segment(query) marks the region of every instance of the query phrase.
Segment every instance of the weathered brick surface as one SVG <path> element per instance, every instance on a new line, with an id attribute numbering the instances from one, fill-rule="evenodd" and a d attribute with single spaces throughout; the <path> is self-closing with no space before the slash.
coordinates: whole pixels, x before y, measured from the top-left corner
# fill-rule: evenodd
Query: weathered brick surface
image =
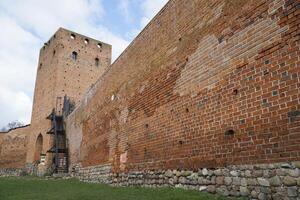
<path id="1" fill-rule="evenodd" d="M 111 62 L 111 46 L 101 42 L 73 32 L 60 28 L 41 49 L 37 71 L 37 75 L 35 87 L 31 123 L 29 127 L 13 130 L 8 133 L 0 133 L 0 168 L 24 168 L 26 162 L 29 167 L 29 171 L 34 171 L 34 168 L 38 162 L 40 153 L 46 154 L 46 166 L 51 166 L 53 161 L 51 153 L 46 153 L 53 145 L 53 137 L 47 133 L 51 128 L 50 120 L 46 119 L 51 113 L 54 108 L 61 110 L 64 96 L 66 95 L 78 105 L 85 93 L 107 69 Z M 40 134 L 42 135 L 41 151 L 37 151 L 37 139 Z M 72 59 L 72 52 L 77 52 L 77 60 Z M 97 67 L 95 58 L 100 59 Z M 56 101 L 58 97 L 62 98 L 60 102 Z"/>
<path id="2" fill-rule="evenodd" d="M 122 185 L 172 186 L 204 190 L 234 196 L 247 196 L 256 199 L 294 199 L 299 193 L 299 162 L 287 163 L 300 160 L 300 81 L 299 77 L 300 55 L 299 47 L 300 39 L 299 0 L 214 0 L 210 1 L 198 0 L 171 0 L 109 68 L 111 46 L 103 44 L 103 52 L 99 49 L 92 38 L 86 47 L 84 41 L 85 37 L 77 34 L 75 40 L 70 38 L 70 32 L 61 28 L 41 52 L 37 77 L 31 126 L 25 131 L 15 130 L 8 134 L 0 135 L 0 168 L 18 168 L 25 165 L 25 154 L 27 163 L 33 163 L 36 139 L 40 132 L 44 138 L 43 153 L 53 145 L 50 137 L 44 133 L 50 128 L 50 122 L 45 119 L 56 105 L 56 97 L 62 97 L 66 94 L 76 101 L 78 108 L 67 118 L 66 125 L 71 168 L 83 181 L 101 182 Z M 99 56 L 103 67 L 95 71 L 94 58 Z M 75 63 L 70 57 L 72 51 L 78 51 L 78 59 Z M 82 95 L 100 76 L 100 78 L 81 101 Z M 14 174 L 16 170 L 1 170 L 0 174 Z M 51 165 L 51 156 L 48 156 L 47 164 Z M 28 132 L 31 137 L 24 137 Z"/>
<path id="3" fill-rule="evenodd" d="M 27 163 L 33 163 L 37 135 L 41 133 L 44 139 L 43 152 L 47 151 L 52 145 L 52 139 L 44 133 L 50 128 L 50 122 L 45 119 L 56 105 L 56 98 L 66 94 L 77 102 L 76 110 L 67 118 L 66 125 L 71 171 L 82 180 L 122 185 L 172 186 L 204 190 L 234 196 L 246 196 L 256 199 L 294 199 L 299 193 L 299 162 L 291 162 L 300 160 L 300 80 L 299 76 L 300 56 L 299 50 L 300 34 L 299 0 L 214 0 L 210 1 L 198 0 L 171 0 L 129 46 L 117 60 L 109 67 L 111 46 L 105 44 L 99 49 L 94 40 L 90 39 L 88 44 L 83 43 L 86 37 L 75 34 L 75 39 L 70 39 L 71 32 L 60 29 L 41 51 L 35 93 L 31 127 L 25 132 L 20 129 L 4 136 L 0 134 L 0 168 L 18 168 L 25 165 L 25 155 Z M 102 67 L 96 70 L 94 64 L 94 57 L 99 57 Z M 69 57 L 72 51 L 77 51 L 79 59 L 75 62 Z M 14 174 L 16 170 L 1 170 L 1 174 Z M 95 83 L 82 100 L 82 96 L 92 83 Z M 48 156 L 47 164 L 51 165 L 51 156 Z M 22 137 L 29 132 L 30 138 Z M 22 154 L 27 147 L 27 153 Z M 34 171 L 34 166 L 28 165 Z"/>
<path id="4" fill-rule="evenodd" d="M 26 155 L 29 135 L 30 133 L 30 128 L 31 127 L 27 126 L 26 127 L 18 128 L 10 131 L 6 133 L 0 133 L 0 169 L 11 168 L 22 168 L 25 166 L 26 160 Z"/>
<path id="5" fill-rule="evenodd" d="M 51 128 L 50 120 L 46 119 L 55 107 L 61 110 L 64 96 L 66 95 L 78 105 L 85 93 L 107 69 L 111 62 L 111 46 L 109 45 L 85 36 L 60 28 L 43 47 L 40 52 L 34 96 L 31 124 L 31 129 L 32 131 L 30 135 L 27 154 L 27 163 L 31 163 L 35 162 L 35 156 L 34 156 L 38 134 L 42 134 L 43 138 L 43 148 L 42 153 L 47 154 L 46 161 L 46 165 L 49 166 L 53 163 L 52 155 L 46 152 L 53 146 L 53 139 L 50 135 L 46 134 Z M 77 59 L 72 59 L 72 52 L 77 52 Z M 99 58 L 99 64 L 97 67 L 95 58 Z M 59 96 L 62 101 L 56 101 Z"/>
<path id="6" fill-rule="evenodd" d="M 197 169 L 201 167 L 223 167 L 229 165 L 283 162 L 299 160 L 300 156 L 299 77 L 299 1 L 268 0 L 210 1 L 172 0 L 164 8 L 132 43 L 101 78 L 82 104 L 72 115 L 67 122 L 67 126 L 77 127 L 76 132 L 68 131 L 69 138 L 76 134 L 76 148 L 70 149 L 74 161 L 90 166 L 111 163 L 115 172 L 138 170 L 185 169 Z"/>

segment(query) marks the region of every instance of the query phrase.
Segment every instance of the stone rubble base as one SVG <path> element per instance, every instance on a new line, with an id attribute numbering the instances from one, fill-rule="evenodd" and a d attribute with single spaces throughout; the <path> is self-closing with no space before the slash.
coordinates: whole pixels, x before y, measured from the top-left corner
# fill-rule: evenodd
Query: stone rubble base
<path id="1" fill-rule="evenodd" d="M 22 169 L 15 169 L 11 168 L 9 169 L 0 169 L 0 177 L 7 177 L 22 176 L 24 172 L 24 170 Z"/>
<path id="2" fill-rule="evenodd" d="M 300 200 L 300 162 L 289 163 L 267 164 L 253 165 L 231 166 L 226 168 L 212 169 L 199 169 L 198 171 L 178 170 L 145 171 L 141 172 L 117 173 L 113 173 L 110 165 L 81 168 L 77 168 L 73 174 L 73 176 L 78 177 L 81 181 L 95 183 L 102 183 L 117 186 L 132 186 L 155 187 L 172 187 L 195 190 L 204 191 L 211 193 L 216 193 L 224 196 L 245 197 L 255 200 Z"/>
<path id="3" fill-rule="evenodd" d="M 77 167 L 73 169 L 71 176 L 79 178 L 79 180 L 84 182 L 109 184 L 115 186 L 131 186 L 154 187 L 173 187 L 186 189 L 203 191 L 211 193 L 216 193 L 224 196 L 245 197 L 254 200 L 300 200 L 300 162 L 294 162 L 292 163 L 262 164 L 254 165 L 230 166 L 226 168 L 210 169 L 203 168 L 197 171 L 179 170 L 140 171 L 124 173 L 113 173 L 111 165 L 106 165 L 87 167 Z M 0 169 L 0 177 L 15 176 L 20 176 L 24 173 L 24 169 Z"/>

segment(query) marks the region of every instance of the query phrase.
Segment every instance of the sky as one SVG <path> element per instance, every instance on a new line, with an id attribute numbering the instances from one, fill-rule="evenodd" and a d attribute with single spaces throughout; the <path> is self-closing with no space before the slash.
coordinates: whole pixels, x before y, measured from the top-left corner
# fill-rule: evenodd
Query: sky
<path id="1" fill-rule="evenodd" d="M 167 2 L 167 0 L 49 0 L 0 0 L 0 82 L 0 128 L 12 121 L 18 120 L 26 124 L 30 123 L 33 95 L 39 50 L 48 39 L 56 32 L 59 27 L 62 27 L 113 45 L 113 59 L 116 59 L 122 52 L 155 15 Z"/>

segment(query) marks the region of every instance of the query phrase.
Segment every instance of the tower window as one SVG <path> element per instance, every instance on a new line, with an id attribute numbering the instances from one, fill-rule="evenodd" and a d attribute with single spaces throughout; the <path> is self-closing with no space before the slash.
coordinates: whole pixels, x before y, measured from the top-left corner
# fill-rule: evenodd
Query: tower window
<path id="1" fill-rule="evenodd" d="M 73 51 L 75 52 L 72 52 L 72 58 L 73 60 L 77 60 L 78 55 L 77 52 Z"/>
<path id="2" fill-rule="evenodd" d="M 102 48 L 102 44 L 100 43 L 98 43 L 97 46 L 98 48 Z"/>
<path id="3" fill-rule="evenodd" d="M 99 58 L 96 58 L 95 60 L 95 64 L 98 68 L 99 64 Z"/>
<path id="4" fill-rule="evenodd" d="M 85 44 L 89 44 L 89 39 L 85 39 L 84 42 Z"/>
<path id="5" fill-rule="evenodd" d="M 70 37 L 70 38 L 74 40 L 76 38 L 75 34 L 71 34 Z"/>

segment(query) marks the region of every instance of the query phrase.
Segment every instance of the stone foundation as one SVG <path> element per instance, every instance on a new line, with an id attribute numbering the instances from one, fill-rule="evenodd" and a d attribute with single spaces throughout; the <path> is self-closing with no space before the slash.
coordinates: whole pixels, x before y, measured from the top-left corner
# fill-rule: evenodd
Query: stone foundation
<path id="1" fill-rule="evenodd" d="M 83 167 L 75 167 L 72 171 L 72 176 L 77 177 L 78 177 L 80 181 L 86 182 L 97 183 L 111 184 L 114 182 L 112 182 L 114 175 L 111 171 L 111 169 L 112 169 L 110 165 L 103 165 L 99 166 L 95 166 L 82 168 Z"/>
<path id="2" fill-rule="evenodd" d="M 175 170 L 148 171 L 140 172 L 118 173 L 112 173 L 110 165 L 99 166 L 83 168 L 78 168 L 75 174 L 80 180 L 85 182 L 102 183 L 110 184 L 116 186 L 134 186 L 157 187 L 172 187 L 196 190 L 220 194 L 225 196 L 246 197 L 253 199 L 265 200 L 269 199 L 278 200 L 300 200 L 300 162 L 295 162 L 293 163 L 265 164 L 257 165 L 230 166 L 226 168 L 212 169 L 201 169 L 197 171 Z"/>
<path id="3" fill-rule="evenodd" d="M 27 174 L 32 175 L 37 175 L 37 165 L 35 165 L 31 163 L 26 163 L 25 168 Z"/>
<path id="4" fill-rule="evenodd" d="M 203 191 L 211 193 L 216 193 L 224 196 L 247 197 L 250 199 L 267 200 L 300 200 L 300 162 L 294 162 L 292 163 L 262 164 L 258 165 L 252 165 L 230 166 L 226 168 L 210 169 L 203 168 L 197 171 L 179 170 L 140 171 L 125 173 L 113 173 L 111 165 L 106 165 L 87 167 L 74 167 L 72 171 L 72 176 L 79 178 L 81 182 L 102 183 L 117 186 L 132 186 L 155 187 L 172 187 L 195 190 Z M 0 177 L 15 176 L 23 176 L 24 170 L 20 169 L 0 169 Z"/>
<path id="5" fill-rule="evenodd" d="M 20 176 L 25 175 L 25 173 L 23 169 L 15 169 L 12 168 L 8 169 L 0 169 L 0 177 L 7 177 L 16 176 Z"/>

